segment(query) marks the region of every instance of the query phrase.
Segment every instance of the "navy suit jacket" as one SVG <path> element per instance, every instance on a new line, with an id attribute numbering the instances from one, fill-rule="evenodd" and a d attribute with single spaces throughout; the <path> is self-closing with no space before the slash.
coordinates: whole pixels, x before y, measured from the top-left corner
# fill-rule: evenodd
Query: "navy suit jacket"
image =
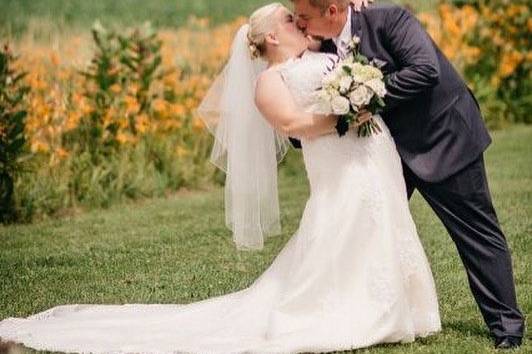
<path id="1" fill-rule="evenodd" d="M 416 18 L 405 8 L 389 4 L 370 5 L 360 12 L 353 12 L 351 26 L 352 34 L 361 38 L 360 49 L 361 53 L 378 64 L 387 77 L 387 95 L 385 99 L 386 105 L 382 116 L 391 132 L 403 162 L 421 179 L 430 182 L 439 182 L 452 175 L 478 158 L 492 141 L 483 121 L 478 103 L 471 91 L 449 61 L 433 41 Z M 332 40 L 327 40 L 322 43 L 322 51 L 336 53 L 336 48 Z M 295 139 L 290 139 L 295 147 L 301 147 L 300 142 Z"/>

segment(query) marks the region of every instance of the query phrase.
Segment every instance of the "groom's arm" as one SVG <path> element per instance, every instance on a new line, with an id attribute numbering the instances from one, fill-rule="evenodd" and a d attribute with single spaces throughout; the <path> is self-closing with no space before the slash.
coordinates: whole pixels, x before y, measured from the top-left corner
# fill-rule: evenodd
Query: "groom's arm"
<path id="1" fill-rule="evenodd" d="M 408 101 L 438 84 L 440 77 L 440 69 L 437 55 L 429 36 L 419 21 L 407 10 L 397 5 L 389 8 L 385 18 L 384 35 L 383 42 L 401 69 L 386 76 L 387 83 L 386 87 L 388 92 L 385 98 L 386 107 L 384 108 L 385 112 L 392 110 L 399 105 Z"/>

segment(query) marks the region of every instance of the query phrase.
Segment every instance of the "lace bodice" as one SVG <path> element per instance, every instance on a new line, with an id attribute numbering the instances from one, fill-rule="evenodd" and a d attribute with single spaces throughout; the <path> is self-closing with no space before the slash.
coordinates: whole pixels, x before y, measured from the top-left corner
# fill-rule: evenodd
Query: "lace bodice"
<path id="1" fill-rule="evenodd" d="M 358 163 L 371 163 L 372 159 L 377 158 L 382 159 L 383 149 L 396 164 L 401 164 L 396 148 L 390 133 L 381 117 L 377 114 L 374 118 L 384 131 L 380 134 L 369 137 L 358 137 L 356 130 L 351 128 L 344 137 L 339 137 L 336 133 L 322 136 L 312 140 L 301 140 L 304 159 L 311 186 L 317 187 L 317 182 L 329 183 L 331 178 L 337 178 L 342 169 L 352 163 L 353 159 L 362 160 Z M 328 114 L 332 112 L 323 112 L 315 93 L 320 86 L 328 66 L 332 65 L 337 56 L 333 54 L 306 51 L 301 57 L 291 59 L 280 65 L 277 69 L 291 92 L 295 101 L 304 111 L 322 114 Z"/>
<path id="2" fill-rule="evenodd" d="M 330 112 L 317 111 L 318 103 L 315 93 L 317 89 L 321 87 L 321 82 L 328 65 L 330 66 L 332 61 L 338 57 L 333 54 L 305 51 L 300 58 L 293 58 L 279 66 L 278 70 L 292 93 L 295 100 L 301 108 L 307 111 L 311 111 L 315 113 L 332 113 Z"/>

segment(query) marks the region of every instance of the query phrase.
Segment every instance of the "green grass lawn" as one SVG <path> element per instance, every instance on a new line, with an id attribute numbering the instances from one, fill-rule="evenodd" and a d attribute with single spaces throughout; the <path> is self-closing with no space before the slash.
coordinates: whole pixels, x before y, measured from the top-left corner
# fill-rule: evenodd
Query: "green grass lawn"
<path id="1" fill-rule="evenodd" d="M 53 220 L 32 225 L 0 227 L 0 317 L 24 317 L 60 304 L 83 303 L 187 303 L 238 290 L 250 285 L 269 265 L 296 229 L 308 194 L 308 187 L 299 153 L 293 151 L 281 170 L 280 189 L 283 229 L 283 235 L 268 240 L 264 250 L 256 252 L 237 251 L 223 223 L 223 192 L 220 188 L 210 191 L 177 194 L 171 198 L 151 200 L 113 207 L 109 210 L 89 212 L 69 219 Z M 467 286 L 465 274 L 450 238 L 423 200 L 416 194 L 411 204 L 412 210 L 436 280 L 443 322 L 443 331 L 436 336 L 410 344 L 380 346 L 366 351 L 372 353 L 493 353 L 491 341 Z M 532 127 L 517 126 L 493 134 L 494 142 L 487 153 L 486 160 L 495 205 L 512 250 L 519 301 L 523 311 L 529 315 L 532 308 L 531 260 L 532 208 Z M 528 340 L 521 352 L 532 352 L 532 346 Z"/>
<path id="2" fill-rule="evenodd" d="M 17 36 L 25 32 L 28 28 L 37 36 L 44 36 L 49 35 L 48 31 L 54 32 L 72 28 L 88 29 L 97 18 L 107 25 L 135 25 L 150 20 L 154 25 L 162 27 L 177 27 L 186 22 L 187 18 L 191 15 L 210 18 L 215 23 L 224 22 L 239 16 L 247 16 L 255 9 L 262 5 L 273 2 L 273 0 L 132 0 L 38 0 L 0 0 L 0 36 Z M 397 0 L 396 2 L 410 4 L 417 10 L 429 10 L 437 0 Z M 279 0 L 287 5 L 289 0 Z"/>

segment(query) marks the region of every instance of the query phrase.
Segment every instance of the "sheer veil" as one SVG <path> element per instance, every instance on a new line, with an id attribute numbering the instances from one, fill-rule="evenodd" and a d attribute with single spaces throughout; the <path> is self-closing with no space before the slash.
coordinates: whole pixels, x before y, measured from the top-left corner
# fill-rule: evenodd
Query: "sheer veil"
<path id="1" fill-rule="evenodd" d="M 258 110 L 254 102 L 256 80 L 261 71 L 265 70 L 267 64 L 262 60 L 252 60 L 247 39 L 249 25 L 245 24 L 239 29 L 232 44 L 230 59 L 221 73 L 215 80 L 197 110 L 198 114 L 215 138 L 209 161 L 226 173 L 225 192 L 225 221 L 228 228 L 232 230 L 236 247 L 241 250 L 262 249 L 265 237 L 281 233 L 277 184 L 277 165 L 284 157 L 288 149 L 288 141 L 271 127 Z"/>

